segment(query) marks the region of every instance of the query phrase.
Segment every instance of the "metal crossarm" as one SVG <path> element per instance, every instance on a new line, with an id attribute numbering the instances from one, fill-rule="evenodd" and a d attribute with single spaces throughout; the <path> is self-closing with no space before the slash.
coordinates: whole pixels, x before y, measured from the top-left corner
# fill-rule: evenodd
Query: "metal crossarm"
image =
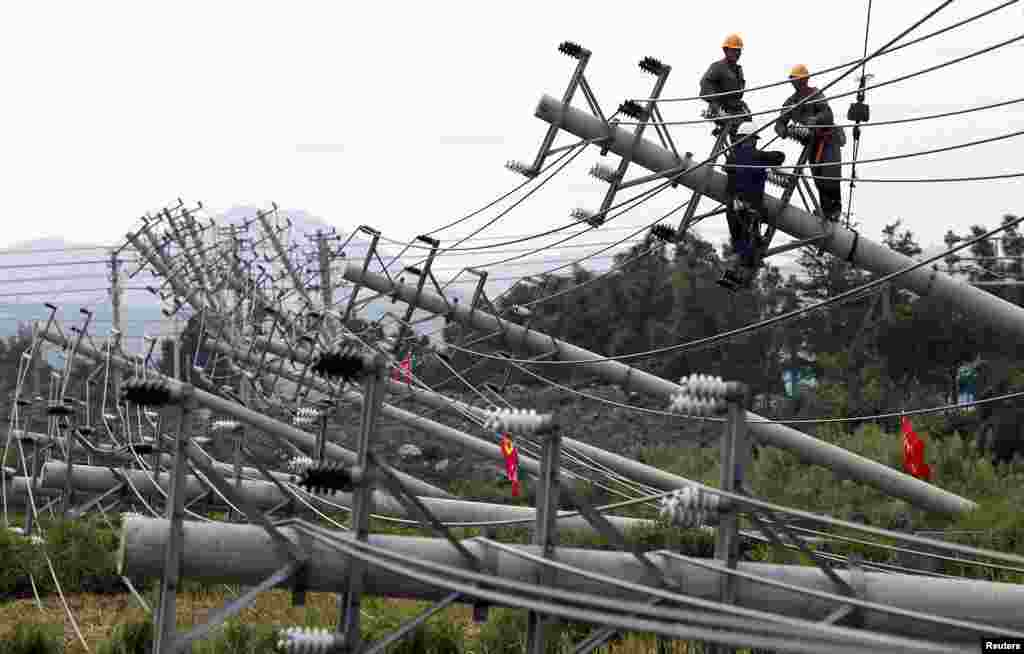
<path id="1" fill-rule="evenodd" d="M 707 184 L 712 174 L 711 161 L 705 164 L 699 185 L 695 187 L 687 204 L 683 216 L 680 221 L 676 232 L 680 239 L 691 223 L 698 207 L 700 200 L 703 196 L 702 191 Z M 720 127 L 712 151 L 716 155 L 721 152 L 728 141 L 730 130 L 725 127 Z"/>
<path id="2" fill-rule="evenodd" d="M 570 504 L 578 509 L 583 517 L 595 527 L 599 532 L 610 540 L 621 549 L 629 552 L 636 558 L 654 575 L 660 579 L 663 586 L 670 588 L 677 588 L 679 584 L 667 577 L 661 569 L 652 561 L 648 555 L 626 541 L 625 537 L 599 512 L 586 500 L 578 496 L 569 486 L 559 482 L 560 489 Z"/>
<path id="3" fill-rule="evenodd" d="M 626 181 L 622 181 L 618 186 L 618 190 L 624 190 L 631 187 L 640 185 L 664 178 L 675 178 L 687 172 L 692 162 L 692 153 L 687 152 L 686 157 L 680 165 L 669 169 L 665 171 L 646 175 Z"/>
<path id="4" fill-rule="evenodd" d="M 620 112 L 629 114 L 638 121 L 634 129 L 632 145 L 630 152 L 640 143 L 649 120 L 653 117 L 653 108 L 664 87 L 668 76 L 671 71 L 671 67 L 651 58 L 646 58 L 640 62 L 641 69 L 656 76 L 656 80 L 649 100 L 643 108 L 633 101 L 628 101 L 620 107 Z M 631 155 L 623 155 L 616 170 L 608 177 L 609 187 L 594 219 L 597 224 L 604 223 L 604 217 L 610 208 L 632 159 Z M 657 133 L 664 141 L 661 130 L 656 126 Z"/>
<path id="5" fill-rule="evenodd" d="M 214 613 L 209 616 L 207 622 L 174 639 L 167 651 L 173 654 L 191 651 L 190 644 L 194 641 L 205 637 L 215 628 L 253 603 L 257 598 L 259 594 L 267 591 L 283 583 L 293 576 L 303 564 L 297 561 L 290 561 L 269 577 Z"/>
<path id="6" fill-rule="evenodd" d="M 372 469 L 381 473 L 380 479 L 389 489 L 394 497 L 407 507 L 411 509 L 424 526 L 441 535 L 452 545 L 474 570 L 480 570 L 482 565 L 479 558 L 458 541 L 452 534 L 449 528 L 436 518 L 426 505 L 416 496 L 408 490 L 391 468 L 370 452 L 368 459 Z"/>
<path id="7" fill-rule="evenodd" d="M 584 78 L 584 72 L 591 56 L 591 51 L 577 44 L 566 41 L 559 46 L 559 51 L 577 60 L 577 64 L 562 98 L 563 103 L 570 104 L 577 88 L 582 86 L 585 97 L 592 111 L 602 122 L 606 122 L 596 102 L 596 98 Z M 550 149 L 559 130 L 559 126 L 551 125 L 547 130 L 532 165 L 512 164 L 509 167 L 531 178 L 538 175 L 546 159 L 550 154 Z"/>
<path id="8" fill-rule="evenodd" d="M 301 562 L 306 560 L 307 555 L 279 531 L 266 517 L 263 512 L 250 504 L 248 500 L 223 478 L 218 470 L 211 465 L 199 449 L 193 443 L 185 443 L 184 452 L 193 466 L 201 472 L 211 482 L 218 492 L 227 497 L 229 501 L 243 511 L 250 522 L 257 524 L 267 531 L 279 552 L 284 556 L 292 560 Z"/>
<path id="9" fill-rule="evenodd" d="M 71 509 L 68 513 L 68 517 L 73 518 L 78 518 L 99 505 L 112 496 L 119 495 L 126 489 L 126 482 L 121 482 L 101 494 L 82 504 Z M 71 476 L 71 469 L 69 464 L 68 469 L 68 479 L 70 482 Z"/>
<path id="10" fill-rule="evenodd" d="M 553 558 L 557 541 L 557 524 L 555 519 L 557 515 L 561 491 L 558 473 L 560 469 L 561 447 L 560 431 L 556 428 L 552 433 L 548 434 L 543 443 L 538 501 L 533 542 L 541 548 L 541 556 L 547 559 Z M 527 654 L 542 654 L 546 651 L 545 616 L 531 609 L 528 613 L 527 628 Z M 545 566 L 539 569 L 534 581 L 540 586 L 551 586 L 553 569 Z"/>
<path id="11" fill-rule="evenodd" d="M 364 274 L 368 271 L 370 263 L 376 254 L 376 251 L 381 235 L 379 231 L 366 225 L 362 225 L 356 230 L 365 233 L 371 236 L 371 241 L 362 265 L 362 269 Z M 346 324 L 350 318 L 355 303 L 362 286 L 356 282 L 353 287 L 352 292 L 349 298 L 342 320 L 342 325 Z"/>
<path id="12" fill-rule="evenodd" d="M 256 217 L 263 229 L 282 266 L 285 268 L 286 274 L 290 277 L 296 291 L 301 297 L 307 307 L 312 307 L 313 303 L 295 268 L 292 263 L 288 252 L 284 247 L 278 237 L 278 231 L 269 221 L 268 216 L 272 213 L 276 213 L 277 209 L 276 203 L 271 211 L 258 211 Z"/>
<path id="13" fill-rule="evenodd" d="M 416 270 L 418 277 L 416 288 L 416 298 L 418 299 L 427 281 L 428 277 L 434 281 L 435 286 L 437 286 L 436 280 L 434 280 L 431 268 L 439 247 L 439 241 L 424 235 L 420 235 L 415 239 L 429 245 L 431 249 L 423 266 L 422 270 Z M 396 342 L 397 350 L 396 355 L 401 355 L 406 350 L 405 340 L 410 330 L 409 324 L 417 307 L 417 302 L 409 302 L 403 319 L 400 321 L 399 332 Z M 438 286 L 439 295 L 444 298 L 443 294 Z"/>
<path id="14" fill-rule="evenodd" d="M 379 654 L 392 644 L 405 637 L 431 617 L 463 597 L 461 592 L 456 591 L 449 594 L 443 599 L 426 609 L 418 615 L 404 623 L 388 635 L 369 645 L 359 653 L 361 654 Z"/>
<path id="15" fill-rule="evenodd" d="M 837 575 L 829 563 L 817 556 L 815 552 L 806 546 L 802 539 L 798 538 L 789 531 L 782 522 L 771 516 L 775 524 L 779 526 L 787 536 L 791 538 L 802 553 L 806 554 L 840 589 L 844 593 L 851 596 L 856 594 L 846 581 Z M 761 532 L 777 546 L 785 548 L 786 547 L 772 527 L 759 518 L 752 510 L 749 516 Z"/>

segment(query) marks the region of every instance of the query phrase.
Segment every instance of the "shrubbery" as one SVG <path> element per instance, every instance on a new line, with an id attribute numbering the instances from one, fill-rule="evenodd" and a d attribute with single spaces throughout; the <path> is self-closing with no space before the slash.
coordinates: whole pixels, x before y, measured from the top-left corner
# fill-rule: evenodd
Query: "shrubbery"
<path id="1" fill-rule="evenodd" d="M 0 640 L 0 654 L 61 654 L 63 650 L 63 629 L 61 625 L 39 625 L 20 624 L 15 627 L 13 638 Z"/>

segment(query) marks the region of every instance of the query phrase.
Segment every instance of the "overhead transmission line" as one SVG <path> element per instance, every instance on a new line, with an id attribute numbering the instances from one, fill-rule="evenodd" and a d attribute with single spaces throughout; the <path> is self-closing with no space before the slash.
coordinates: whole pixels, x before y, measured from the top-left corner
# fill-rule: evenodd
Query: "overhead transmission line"
<path id="1" fill-rule="evenodd" d="M 946 27 L 896 46 L 884 49 L 878 56 L 884 56 L 940 35 L 958 28 L 1012 5 L 1016 4 L 1019 0 L 1010 0 L 1001 4 Z M 701 100 L 727 95 L 734 92 L 723 92 L 712 94 L 671 98 L 632 98 L 636 102 L 651 102 L 658 103 L 679 102 Z M 811 78 L 853 66 L 863 66 L 869 57 L 865 57 L 817 71 L 807 76 Z M 766 84 L 744 89 L 744 93 L 757 91 L 778 86 L 788 85 L 792 82 L 788 78 Z"/>
<path id="2" fill-rule="evenodd" d="M 861 123 L 867 121 L 869 116 L 869 106 L 865 103 L 866 95 L 864 91 L 860 90 L 857 96 L 857 103 L 851 106 L 848 112 L 848 119 L 853 117 L 855 124 L 852 131 L 853 141 L 853 164 L 849 175 L 855 180 L 857 176 L 856 165 L 858 159 L 861 143 Z M 848 196 L 846 206 L 846 227 L 849 228 L 853 209 L 854 194 L 857 182 L 852 180 L 849 184 Z M 862 57 L 866 57 L 867 51 L 871 20 L 872 0 L 868 0 L 867 14 L 865 24 L 865 31 Z M 860 84 L 861 90 L 867 84 L 866 63 L 861 68 Z"/>
<path id="3" fill-rule="evenodd" d="M 1024 390 L 983 399 L 912 410 L 903 410 L 895 412 L 839 418 L 840 417 L 787 419 L 747 419 L 748 424 L 823 424 L 865 422 L 905 416 L 923 415 L 967 408 L 1024 397 Z M 526 368 L 523 364 L 509 361 L 515 368 L 541 381 L 547 385 L 583 398 L 614 407 L 641 413 L 689 421 L 722 423 L 727 422 L 728 418 L 688 415 L 619 402 L 574 389 Z"/>
<path id="4" fill-rule="evenodd" d="M 674 178 L 683 175 L 686 171 L 680 171 L 680 173 L 653 188 L 643 192 L 621 203 L 612 206 L 596 215 L 581 219 L 562 227 L 538 235 L 538 237 L 545 236 L 569 228 L 584 221 L 589 222 L 594 220 L 599 216 L 604 217 L 612 210 L 620 207 L 634 200 L 652 197 L 669 187 L 677 183 Z M 863 60 L 859 60 L 855 65 L 861 65 L 875 58 L 887 48 L 921 25 L 954 1 L 946 0 L 941 4 L 891 40 L 881 48 Z M 693 167 L 700 167 L 712 162 L 724 153 L 736 147 L 740 142 L 744 142 L 758 134 L 768 127 L 769 123 L 757 129 L 751 134 L 717 152 L 713 152 L 709 157 Z M 782 108 L 781 115 L 788 115 L 809 101 L 808 97 L 788 107 Z M 833 86 L 850 74 L 856 68 L 851 68 L 821 89 L 822 92 Z M 431 249 L 425 246 L 419 246 L 413 243 L 406 243 L 398 241 L 391 241 L 397 244 L 406 246 L 406 249 Z M 962 60 L 981 53 L 979 52 L 959 59 Z M 460 250 L 472 250 L 480 248 L 460 248 Z M 774 113 L 779 110 L 773 110 L 767 113 Z M 453 251 L 447 247 L 444 251 Z"/>
<path id="5" fill-rule="evenodd" d="M 582 140 L 573 144 L 561 155 L 546 166 L 538 173 L 538 177 L 550 169 L 554 168 L 553 172 L 541 180 L 521 198 L 500 213 L 495 218 L 457 242 L 457 246 L 476 235 L 508 214 L 511 210 L 519 205 L 538 191 L 565 168 L 570 163 L 583 152 L 587 143 L 593 140 Z M 396 255 L 382 268 L 385 272 L 405 254 L 409 249 L 427 249 L 416 246 L 414 242 L 405 243 L 381 236 L 381 240 L 404 246 L 402 250 Z M 435 234 L 444 229 L 464 221 L 468 216 L 446 226 L 427 233 L 427 235 Z M 534 180 L 528 179 L 514 190 L 502 196 L 501 200 L 508 197 L 515 191 L 524 187 Z M 519 241 L 511 241 L 504 244 L 513 244 Z M 451 251 L 451 248 L 445 248 L 442 252 Z M 486 206 L 492 206 L 497 202 L 493 202 Z M 426 260 L 421 260 L 416 266 Z"/>
<path id="6" fill-rule="evenodd" d="M 996 50 L 1013 44 L 1024 39 L 1024 33 L 1004 41 L 942 63 L 894 78 L 859 88 L 855 90 L 817 99 L 814 103 L 831 101 L 855 95 L 863 91 L 871 90 L 906 81 Z M 705 119 L 701 118 L 683 121 L 646 121 L 646 125 L 676 126 L 700 124 L 714 122 L 720 119 Z M 771 109 L 743 114 L 730 114 L 730 118 L 748 118 L 780 112 L 787 113 L 783 106 Z M 849 72 L 820 89 L 823 91 L 844 78 Z M 641 123 L 632 121 L 621 121 L 618 125 L 636 125 Z M 797 105 L 790 105 L 790 110 Z M 872 59 L 868 57 L 865 61 Z"/>
<path id="7" fill-rule="evenodd" d="M 627 204 L 635 199 L 642 200 L 645 196 L 648 197 L 660 192 L 673 183 L 673 180 L 669 180 L 668 182 L 664 183 L 653 189 L 644 192 L 609 209 L 610 210 Z M 509 241 L 504 243 L 495 244 L 492 246 L 482 246 L 478 248 L 446 248 L 441 251 L 441 253 L 449 253 L 455 251 L 464 251 L 490 249 L 494 247 L 521 242 L 530 239 L 525 238 L 513 241 Z M 411 242 L 408 243 L 385 238 L 384 240 L 404 246 L 403 253 L 409 249 L 429 249 Z M 555 233 L 571 227 L 585 221 L 582 219 L 559 228 L 542 233 L 531 238 L 537 238 Z M 922 22 L 942 9 L 949 2 L 947 2 L 934 11 L 902 34 L 891 41 L 890 40 L 889 46 L 894 42 L 913 29 Z M 838 82 L 851 71 L 847 71 L 844 75 L 830 83 L 825 87 L 826 89 Z M 866 62 L 879 54 L 877 52 L 871 56 L 860 61 L 860 65 L 866 65 Z M 570 236 L 568 240 L 588 231 L 593 228 L 592 226 L 590 229 L 586 229 L 576 235 Z M 389 266 L 395 262 L 402 254 L 398 254 L 389 264 Z M 803 103 L 799 103 L 788 110 L 791 111 Z M 554 245 L 548 245 L 546 248 L 554 247 Z M 544 180 L 546 182 L 551 178 L 549 177 Z M 478 230 L 475 234 L 483 230 Z M 603 213 L 607 214 L 607 210 Z M 589 220 L 593 220 L 592 216 Z M 505 262 L 497 262 L 501 264 Z M 764 126 L 760 129 L 763 130 Z M 455 280 L 451 280 L 450 283 Z"/>
<path id="8" fill-rule="evenodd" d="M 857 161 L 855 153 L 853 160 L 830 163 L 811 163 L 792 165 L 769 166 L 750 164 L 713 164 L 719 168 L 787 170 L 801 168 L 818 168 L 828 166 L 855 166 L 859 164 L 878 163 L 912 158 L 947 152 L 1006 140 L 1024 135 L 1024 129 L 993 137 L 925 150 L 879 157 Z M 836 178 L 814 176 L 823 179 L 834 179 Z"/>
<path id="9" fill-rule="evenodd" d="M 115 250 L 118 246 L 68 246 L 70 247 L 50 248 L 35 248 L 13 249 L 0 249 L 0 256 L 23 254 L 54 253 L 86 251 L 109 250 Z"/>
<path id="10" fill-rule="evenodd" d="M 74 289 L 52 290 L 28 291 L 5 293 L 0 294 L 0 297 L 40 296 L 49 295 L 96 292 L 108 292 L 110 288 L 91 288 L 87 289 Z M 120 289 L 126 291 L 144 291 L 149 290 L 144 287 L 126 287 L 122 286 Z"/>
<path id="11" fill-rule="evenodd" d="M 83 265 L 108 264 L 109 266 L 110 261 L 106 260 L 77 260 L 66 262 L 31 263 L 17 264 L 12 264 L 0 265 L 0 269 L 11 269 L 28 268 L 51 267 L 70 266 Z M 123 263 L 137 263 L 138 260 L 119 260 Z"/>
<path id="12" fill-rule="evenodd" d="M 976 181 L 998 179 L 1003 179 L 1024 176 L 1024 173 L 1009 173 L 1011 174 L 967 177 L 945 178 L 917 179 L 870 179 L 861 181 L 878 182 L 906 182 L 910 183 L 931 182 L 945 182 Z M 871 161 L 885 161 L 941 152 L 1001 140 L 1019 135 L 1024 132 L 1015 132 L 1015 133 L 955 146 L 950 146 L 919 153 L 912 153 L 879 158 Z M 869 58 L 865 57 L 862 61 L 862 66 L 865 66 Z M 853 181 L 853 178 L 841 178 L 848 181 Z M 832 82 L 829 86 L 839 81 L 838 79 Z M 979 53 L 975 53 L 967 56 L 973 56 Z M 1023 37 L 1016 39 L 1011 39 L 1011 42 Z"/>
<path id="13" fill-rule="evenodd" d="M 691 350 L 698 346 L 708 345 L 725 341 L 813 312 L 883 285 L 901 276 L 940 260 L 956 252 L 967 248 L 977 242 L 1013 227 L 1024 221 L 1024 215 L 1005 223 L 997 228 L 973 238 L 965 240 L 960 244 L 943 252 L 915 263 L 812 305 L 726 332 L 676 345 L 636 353 L 604 357 L 596 357 L 583 361 L 563 361 L 510 359 L 462 348 L 449 344 L 454 349 L 478 356 L 504 362 L 514 361 L 518 363 L 553 366 L 564 365 L 585 365 L 606 361 L 623 361 L 644 358 L 656 355 Z"/>

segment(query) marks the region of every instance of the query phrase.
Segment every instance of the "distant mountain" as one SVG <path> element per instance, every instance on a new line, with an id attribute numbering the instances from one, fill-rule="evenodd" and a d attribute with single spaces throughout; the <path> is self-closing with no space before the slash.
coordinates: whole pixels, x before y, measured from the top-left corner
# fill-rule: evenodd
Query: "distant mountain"
<path id="1" fill-rule="evenodd" d="M 112 325 L 109 293 L 110 251 L 94 244 L 73 243 L 59 238 L 42 238 L 15 244 L 0 253 L 0 335 L 15 335 L 19 324 L 48 319 L 50 312 L 43 303 L 50 303 L 58 307 L 57 318 L 69 324 L 81 325 L 84 317 L 78 310 L 84 307 L 93 311 L 91 334 L 97 337 L 108 336 Z M 142 351 L 144 334 L 165 335 L 173 332 L 173 322 L 163 315 L 160 300 L 145 288 L 158 280 L 147 271 L 139 273 L 140 259 L 131 249 L 120 254 L 123 287 L 122 318 L 127 349 L 135 352 Z M 350 229 L 336 228 L 300 208 L 278 211 L 278 223 L 291 225 L 282 236 L 283 245 L 291 248 L 293 263 L 313 273 L 316 230 L 337 235 L 336 248 L 348 237 Z M 248 237 L 258 239 L 263 231 L 254 221 L 259 208 L 237 205 L 212 218 L 219 227 L 248 225 Z M 402 316 L 407 305 L 380 298 L 363 307 L 359 315 L 369 320 L 378 320 L 388 312 Z M 361 262 L 365 260 L 370 244 L 365 234 L 359 234 L 344 246 L 345 261 Z M 336 300 L 344 308 L 345 287 L 351 287 L 341 276 L 344 265 L 335 265 Z M 439 332 L 444 321 L 437 319 L 414 326 L 418 334 Z M 388 271 L 394 276 L 401 276 L 403 267 L 419 260 L 414 254 L 413 260 L 399 259 Z M 453 286 L 445 295 L 461 302 L 468 301 L 462 289 Z M 386 263 L 395 256 L 386 246 L 378 245 L 377 252 Z M 381 271 L 381 264 L 375 259 L 370 270 Z M 359 297 L 370 298 L 373 294 L 364 290 Z M 270 253 L 269 245 L 263 244 L 263 252 Z"/>

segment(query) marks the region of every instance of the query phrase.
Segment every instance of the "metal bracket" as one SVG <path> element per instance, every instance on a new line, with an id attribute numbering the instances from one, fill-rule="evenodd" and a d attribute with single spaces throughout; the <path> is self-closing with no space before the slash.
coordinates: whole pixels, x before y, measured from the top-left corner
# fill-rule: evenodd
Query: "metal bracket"
<path id="1" fill-rule="evenodd" d="M 428 278 L 432 279 L 434 284 L 440 289 L 432 275 L 431 267 L 439 247 L 439 241 L 425 235 L 418 235 L 415 240 L 428 244 L 431 248 L 422 270 L 415 270 L 419 273 L 414 297 L 409 301 L 405 315 L 400 324 L 400 329 L 396 343 L 397 349 L 396 356 L 403 354 L 406 348 L 405 341 L 408 333 L 411 329 L 409 324 L 419 303 L 422 292 Z M 448 304 L 442 292 L 440 297 Z"/>
<path id="2" fill-rule="evenodd" d="M 681 239 L 687 228 L 693 219 L 700 200 L 703 195 L 700 191 L 694 190 L 691 195 L 677 229 L 678 238 Z M 729 129 L 722 127 L 716 138 L 717 139 L 711 153 L 716 155 L 723 150 L 723 146 L 727 143 L 729 135 Z M 704 164 L 704 182 L 703 186 L 706 186 L 707 180 L 713 170 L 710 165 L 713 161 Z"/>
<path id="3" fill-rule="evenodd" d="M 559 47 L 560 52 L 576 59 L 578 62 L 565 92 L 562 97 L 563 104 L 568 105 L 571 101 L 578 87 L 582 87 L 585 98 L 594 113 L 606 124 L 592 91 L 584 78 L 584 72 L 591 55 L 591 51 L 571 42 L 564 42 Z M 551 147 L 560 128 L 558 124 L 551 124 L 546 132 L 538 152 L 532 164 L 528 166 L 517 165 L 508 167 L 518 170 L 528 177 L 537 177 L 546 159 L 550 154 Z"/>
<path id="4" fill-rule="evenodd" d="M 648 57 L 640 62 L 641 69 L 656 75 L 656 80 L 648 102 L 644 108 L 629 100 L 620 107 L 620 112 L 629 114 L 638 121 L 634 129 L 632 142 L 629 151 L 629 155 L 623 155 L 615 172 L 606 179 L 610 185 L 598 211 L 593 217 L 591 224 L 596 227 L 603 223 L 624 178 L 627 169 L 632 160 L 632 153 L 640 142 L 650 119 L 654 114 L 655 103 L 663 89 L 672 68 Z M 661 131 L 655 126 L 660 138 L 665 142 Z"/>
<path id="5" fill-rule="evenodd" d="M 363 263 L 362 274 L 364 277 L 375 254 L 376 250 L 381 234 L 379 231 L 362 224 L 357 230 L 365 233 L 371 235 L 371 242 Z M 342 324 L 348 323 L 351 313 L 362 285 L 355 283 L 342 319 Z"/>

